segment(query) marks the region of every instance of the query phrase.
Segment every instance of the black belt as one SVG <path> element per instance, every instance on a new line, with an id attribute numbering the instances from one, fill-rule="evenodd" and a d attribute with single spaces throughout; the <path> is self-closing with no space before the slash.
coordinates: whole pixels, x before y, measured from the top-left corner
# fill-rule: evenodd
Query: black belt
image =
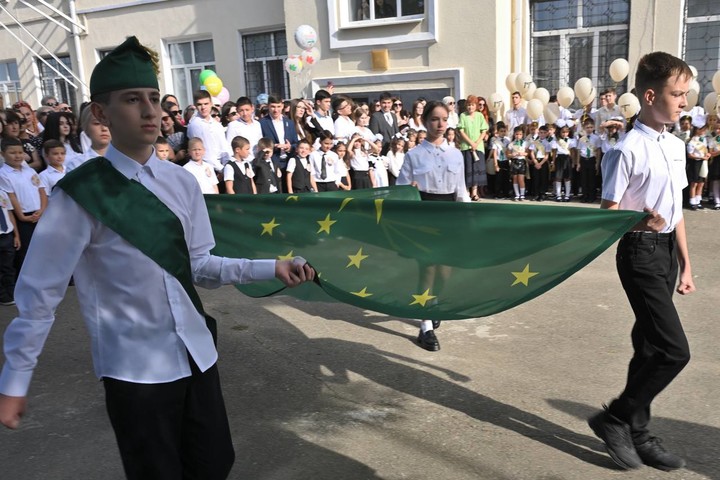
<path id="1" fill-rule="evenodd" d="M 658 232 L 644 231 L 632 231 L 624 234 L 622 238 L 629 241 L 656 241 L 654 242 L 668 241 L 675 237 L 675 231 L 662 233 Z"/>
<path id="2" fill-rule="evenodd" d="M 441 194 L 431 193 L 419 191 L 420 196 L 422 201 L 456 201 L 456 193 Z"/>
<path id="3" fill-rule="evenodd" d="M 367 171 L 351 170 L 351 175 L 362 176 L 369 176 L 369 172 Z"/>

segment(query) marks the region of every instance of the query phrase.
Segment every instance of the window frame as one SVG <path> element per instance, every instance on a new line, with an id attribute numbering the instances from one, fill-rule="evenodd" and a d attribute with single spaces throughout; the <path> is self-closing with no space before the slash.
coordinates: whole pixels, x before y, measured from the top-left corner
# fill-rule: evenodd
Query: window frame
<path id="1" fill-rule="evenodd" d="M 176 96 L 179 102 L 184 105 L 183 108 L 193 104 L 193 97 L 192 70 L 216 69 L 216 64 L 214 40 L 211 36 L 199 36 L 197 37 L 170 39 L 164 41 L 164 53 L 168 67 L 166 70 L 166 90 Z M 172 62 L 171 49 L 173 45 L 186 44 L 190 44 L 193 63 L 173 64 Z M 208 41 L 212 42 L 213 61 L 211 63 L 205 62 L 196 62 L 194 43 Z M 182 71 L 186 79 L 186 92 L 176 92 L 173 73 L 176 71 Z"/>
<path id="2" fill-rule="evenodd" d="M 3 105 L 10 105 L 22 99 L 22 88 L 19 77 L 19 71 L 16 58 L 11 60 L 0 61 L 0 64 L 5 65 L 6 70 L 8 73 L 7 78 L 0 78 L 0 96 L 2 97 Z M 8 67 L 13 63 L 15 66 L 15 71 L 17 74 L 17 78 L 13 78 L 11 74 L 11 69 Z M 14 95 L 14 99 L 11 100 L 11 95 Z"/>
<path id="3" fill-rule="evenodd" d="M 289 74 L 284 70 L 284 60 L 287 56 L 287 52 L 284 54 L 278 54 L 277 41 L 278 37 L 284 38 L 287 44 L 287 32 L 284 28 L 280 30 L 260 31 L 249 32 L 241 34 L 240 45 L 242 56 L 243 79 L 246 95 L 255 103 L 258 94 L 262 93 L 273 94 L 279 94 L 285 99 L 291 98 L 291 87 Z M 246 49 L 246 38 L 258 35 L 266 35 L 271 34 L 271 47 L 272 55 L 268 56 L 248 57 Z M 283 65 L 283 92 L 270 91 L 269 78 L 267 63 L 269 61 L 280 61 Z M 250 92 L 249 72 L 248 63 L 262 63 L 263 79 L 263 84 L 262 89 L 257 92 Z"/>
<path id="4" fill-rule="evenodd" d="M 355 0 L 340 0 L 339 8 L 340 16 L 340 29 L 351 29 L 371 27 L 386 25 L 393 25 L 413 23 L 420 23 L 425 19 L 427 12 L 422 14 L 406 15 L 392 17 L 378 18 L 372 18 L 365 20 L 352 20 L 353 9 L 351 5 Z M 375 5 L 373 0 L 369 0 L 370 12 L 371 16 L 374 16 Z M 402 0 L 394 0 L 396 5 L 396 11 L 400 10 Z"/>
<path id="5" fill-rule="evenodd" d="M 683 14 L 682 53 L 682 57 L 684 60 L 688 58 L 688 25 L 699 25 L 709 23 L 720 23 L 720 14 L 712 15 L 694 16 L 690 16 L 690 9 L 689 2 L 685 2 Z M 702 106 L 702 102 L 706 95 L 714 90 L 712 86 L 712 73 L 707 79 L 702 76 L 707 69 L 698 69 L 698 76 L 697 80 L 700 86 L 698 105 Z M 720 70 L 720 38 L 718 38 L 716 46 L 718 50 L 716 54 L 717 56 L 717 64 L 710 67 L 710 71 L 715 72 Z M 693 65 L 697 68 L 693 61 L 689 61 Z"/>
<path id="6" fill-rule="evenodd" d="M 37 70 L 37 79 L 39 80 L 41 96 L 52 96 L 62 103 L 66 103 L 74 108 L 77 104 L 75 91 L 77 90 L 64 78 L 52 70 L 42 61 L 38 58 L 35 58 L 35 63 Z M 68 69 L 72 70 L 72 61 L 69 53 L 63 54 L 56 54 L 56 56 Z M 58 70 L 62 69 L 54 58 L 50 57 L 41 57 L 47 62 L 52 64 Z M 46 91 L 46 82 L 52 81 L 52 91 Z"/>

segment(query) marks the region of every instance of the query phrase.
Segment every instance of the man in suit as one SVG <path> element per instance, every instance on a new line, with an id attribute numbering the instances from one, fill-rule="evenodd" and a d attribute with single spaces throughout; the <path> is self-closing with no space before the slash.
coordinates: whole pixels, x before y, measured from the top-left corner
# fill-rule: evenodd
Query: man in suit
<path id="1" fill-rule="evenodd" d="M 276 97 L 272 96 L 268 98 L 269 115 L 261 119 L 260 123 L 263 137 L 272 139 L 275 145 L 272 158 L 274 164 L 282 170 L 283 179 L 289 158 L 293 154 L 298 141 L 297 133 L 293 122 L 283 115 L 283 102 Z"/>
<path id="2" fill-rule="evenodd" d="M 391 110 L 393 104 L 392 95 L 388 92 L 383 92 L 380 97 L 381 110 L 373 114 L 370 120 L 369 128 L 373 133 L 382 135 L 383 139 L 383 144 L 381 154 L 384 155 L 388 152 L 392 139 L 399 131 L 396 117 Z"/>

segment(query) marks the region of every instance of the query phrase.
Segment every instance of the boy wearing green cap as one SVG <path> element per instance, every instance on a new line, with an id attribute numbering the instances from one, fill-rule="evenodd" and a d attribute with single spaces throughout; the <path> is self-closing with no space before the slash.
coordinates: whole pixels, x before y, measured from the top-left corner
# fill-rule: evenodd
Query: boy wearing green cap
<path id="1" fill-rule="evenodd" d="M 59 181 L 37 229 L 15 292 L 19 314 L 7 328 L 4 345 L 6 362 L 0 374 L 0 423 L 16 429 L 24 410 L 32 373 L 71 276 L 75 279 L 81 311 L 90 332 L 95 372 L 103 380 L 108 413 L 116 435 L 126 475 L 130 479 L 226 478 L 235 459 L 217 371 L 214 320 L 205 314 L 193 283 L 207 288 L 277 278 L 290 287 L 314 279 L 314 271 L 300 257 L 289 261 L 231 259 L 209 255 L 214 243 L 208 216 L 198 184 L 188 172 L 156 157 L 153 148 L 160 126 L 161 110 L 154 56 L 132 36 L 97 64 L 90 81 L 93 115 L 111 130 L 113 140 L 104 156 L 87 162 Z"/>

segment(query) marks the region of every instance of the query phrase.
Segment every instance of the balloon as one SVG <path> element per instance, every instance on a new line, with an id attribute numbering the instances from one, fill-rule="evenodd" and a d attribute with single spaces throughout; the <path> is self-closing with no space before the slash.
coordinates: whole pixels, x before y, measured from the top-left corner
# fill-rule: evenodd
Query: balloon
<path id="1" fill-rule="evenodd" d="M 575 96 L 573 89 L 567 86 L 564 86 L 559 89 L 557 93 L 557 100 L 559 104 L 567 109 L 574 100 Z"/>
<path id="2" fill-rule="evenodd" d="M 618 83 L 625 79 L 629 72 L 629 64 L 627 60 L 620 58 L 613 61 L 610 65 L 609 69 L 609 73 L 614 82 Z"/>
<path id="3" fill-rule="evenodd" d="M 510 73 L 506 78 L 506 86 L 511 93 L 515 91 L 516 89 L 516 79 L 519 74 L 517 73 Z"/>
<path id="4" fill-rule="evenodd" d="M 705 98 L 703 104 L 706 113 L 711 114 L 718 114 L 718 93 L 714 92 L 710 92 Z"/>
<path id="5" fill-rule="evenodd" d="M 204 85 L 209 93 L 213 96 L 217 96 L 221 91 L 223 87 L 223 84 L 220 78 L 216 76 L 212 77 L 209 77 L 205 80 Z"/>
<path id="6" fill-rule="evenodd" d="M 592 80 L 586 77 L 582 77 L 576 81 L 574 89 L 575 96 L 579 99 L 585 99 L 590 96 L 593 89 Z"/>
<path id="7" fill-rule="evenodd" d="M 640 108 L 640 103 L 638 99 L 634 94 L 628 92 L 622 95 L 621 95 L 617 102 L 624 117 L 628 119 L 632 117 L 639 112 Z"/>
<path id="8" fill-rule="evenodd" d="M 693 80 L 690 82 L 689 89 L 690 90 L 692 90 L 699 94 L 700 90 L 700 86 L 697 80 Z"/>
<path id="9" fill-rule="evenodd" d="M 530 86 L 533 81 L 531 76 L 527 73 L 523 72 L 518 74 L 515 80 L 515 90 L 519 92 L 523 95 L 528 90 Z"/>
<path id="10" fill-rule="evenodd" d="M 687 103 L 683 110 L 689 112 L 694 107 L 695 107 L 699 99 L 699 94 L 698 90 L 690 88 L 687 95 Z"/>
<path id="11" fill-rule="evenodd" d="M 217 105 L 222 106 L 222 103 L 218 97 L 214 96 L 212 96 L 211 99 L 213 105 Z"/>
<path id="12" fill-rule="evenodd" d="M 318 40 L 317 33 L 313 27 L 303 24 L 305 25 L 301 25 L 296 29 L 294 37 L 297 45 L 302 49 L 309 49 L 315 46 Z"/>
<path id="13" fill-rule="evenodd" d="M 547 105 L 549 103 L 550 95 L 548 90 L 542 87 L 540 87 L 535 90 L 533 98 L 540 100 L 543 104 L 543 105 Z"/>
<path id="14" fill-rule="evenodd" d="M 220 92 L 217 96 L 218 100 L 219 100 L 221 105 L 229 101 L 230 97 L 230 93 L 226 87 L 222 87 L 221 91 Z"/>
<path id="15" fill-rule="evenodd" d="M 586 106 L 590 104 L 595 100 L 597 92 L 595 88 L 593 86 L 591 90 L 591 91 L 586 97 L 582 98 L 578 97 L 580 102 L 582 106 Z"/>
<path id="16" fill-rule="evenodd" d="M 320 50 L 316 47 L 312 47 L 312 48 L 304 50 L 300 55 L 302 61 L 305 68 L 309 68 L 315 64 L 319 61 L 321 57 Z"/>
<path id="17" fill-rule="evenodd" d="M 299 55 L 289 55 L 285 61 L 284 67 L 287 72 L 292 75 L 294 74 L 298 74 L 302 71 L 303 67 L 303 63 Z"/>
<path id="18" fill-rule="evenodd" d="M 690 65 L 689 66 L 689 67 L 692 73 L 692 78 L 695 79 L 696 79 L 698 75 L 698 71 L 697 70 L 694 66 Z"/>
<path id="19" fill-rule="evenodd" d="M 714 89 L 716 93 L 720 93 L 720 71 L 717 71 L 713 76 L 712 80 L 712 84 Z"/>
<path id="20" fill-rule="evenodd" d="M 558 105 L 553 103 L 554 104 L 548 104 L 544 109 L 543 114 L 545 121 L 549 124 L 555 124 L 560 116 L 560 113 Z"/>
<path id="21" fill-rule="evenodd" d="M 530 100 L 534 98 L 534 94 L 537 89 L 535 82 L 531 82 L 529 86 L 526 90 L 522 95 L 524 99 L 529 101 Z"/>
<path id="22" fill-rule="evenodd" d="M 202 86 L 208 78 L 212 77 L 216 77 L 217 75 L 213 70 L 207 69 L 205 69 L 200 72 L 199 77 L 199 82 Z"/>
<path id="23" fill-rule="evenodd" d="M 502 96 L 498 93 L 494 93 L 489 96 L 487 107 L 488 106 L 489 111 L 494 113 L 502 109 L 504 103 Z"/>
<path id="24" fill-rule="evenodd" d="M 531 99 L 528 103 L 526 108 L 527 114 L 531 120 L 535 121 L 542 115 L 544 106 L 541 100 L 537 99 Z"/>

